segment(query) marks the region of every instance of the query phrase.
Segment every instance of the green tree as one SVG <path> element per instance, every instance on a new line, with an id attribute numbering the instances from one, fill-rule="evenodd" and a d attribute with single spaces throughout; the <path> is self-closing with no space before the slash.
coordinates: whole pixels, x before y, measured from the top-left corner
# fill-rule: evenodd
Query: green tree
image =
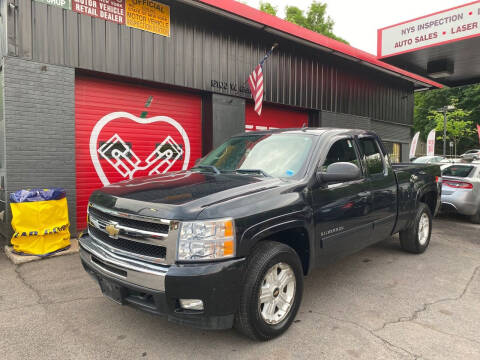
<path id="1" fill-rule="evenodd" d="M 272 5 L 271 3 L 263 1 L 260 1 L 260 10 L 271 15 L 277 16 L 278 8 Z"/>
<path id="2" fill-rule="evenodd" d="M 349 43 L 333 33 L 334 21 L 326 14 L 327 4 L 317 1 L 313 1 L 310 5 L 306 13 L 296 6 L 286 6 L 285 13 L 285 20 L 306 28 L 347 44 Z M 278 9 L 268 2 L 260 1 L 260 10 L 273 15 L 276 15 Z"/>
<path id="3" fill-rule="evenodd" d="M 297 7 L 295 6 L 286 6 L 285 13 L 285 20 L 303 27 L 307 28 L 306 18 L 303 11 Z"/>
<path id="4" fill-rule="evenodd" d="M 467 86 L 434 90 L 421 92 L 417 92 L 415 96 L 414 121 L 413 126 L 415 132 L 420 131 L 422 140 L 425 141 L 429 131 L 436 127 L 436 122 L 432 117 L 432 112 L 446 105 L 455 104 L 458 109 L 463 109 L 468 115 L 465 116 L 464 120 L 472 122 L 474 130 L 476 124 L 480 124 L 480 84 Z M 478 147 L 478 137 L 475 133 L 471 133 L 464 136 L 458 141 L 457 148 L 457 152 L 461 153 L 472 148 Z"/>
<path id="5" fill-rule="evenodd" d="M 285 20 L 291 22 L 339 41 L 348 44 L 348 42 L 337 36 L 333 33 L 334 21 L 326 14 L 327 4 L 313 0 L 305 14 L 302 10 L 295 6 L 286 6 L 286 16 Z"/>
<path id="6" fill-rule="evenodd" d="M 462 109 L 457 109 L 447 113 L 446 132 L 446 140 L 454 142 L 454 154 L 457 155 L 457 146 L 460 141 L 466 137 L 475 133 L 473 121 L 468 120 L 471 113 Z M 444 117 L 443 113 L 437 112 L 432 112 L 428 117 L 430 121 L 435 124 L 435 129 L 438 135 L 437 139 L 443 140 L 444 121 Z"/>

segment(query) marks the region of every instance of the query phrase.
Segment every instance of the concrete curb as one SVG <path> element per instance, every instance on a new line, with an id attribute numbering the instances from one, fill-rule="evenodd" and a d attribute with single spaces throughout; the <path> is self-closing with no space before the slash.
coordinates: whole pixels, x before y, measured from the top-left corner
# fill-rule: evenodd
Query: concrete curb
<path id="1" fill-rule="evenodd" d="M 18 265 L 34 261 L 37 261 L 51 258 L 61 256 L 74 254 L 79 252 L 78 239 L 71 239 L 71 244 L 70 248 L 64 251 L 59 252 L 47 257 L 42 257 L 31 255 L 33 256 L 28 256 L 20 255 L 13 253 L 13 247 L 5 245 L 4 250 L 7 257 L 13 264 Z"/>

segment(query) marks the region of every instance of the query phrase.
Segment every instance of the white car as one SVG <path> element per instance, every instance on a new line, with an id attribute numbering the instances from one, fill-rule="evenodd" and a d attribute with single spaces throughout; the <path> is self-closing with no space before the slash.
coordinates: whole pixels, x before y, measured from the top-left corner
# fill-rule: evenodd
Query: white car
<path id="1" fill-rule="evenodd" d="M 459 156 L 463 159 L 468 160 L 480 160 L 480 150 L 478 149 L 473 149 L 475 150 L 470 150 Z"/>
<path id="2" fill-rule="evenodd" d="M 421 156 L 412 161 L 413 163 L 436 164 L 442 162 L 445 158 L 442 156 Z"/>

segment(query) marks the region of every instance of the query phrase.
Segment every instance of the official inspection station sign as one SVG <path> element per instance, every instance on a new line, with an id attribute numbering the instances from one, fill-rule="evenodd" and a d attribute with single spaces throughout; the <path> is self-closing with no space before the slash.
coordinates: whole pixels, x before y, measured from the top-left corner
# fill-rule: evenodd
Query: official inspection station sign
<path id="1" fill-rule="evenodd" d="M 148 0 L 126 0 L 126 25 L 135 28 L 161 35 L 168 37 L 170 36 L 170 7 L 156 1 Z"/>
<path id="2" fill-rule="evenodd" d="M 377 52 L 378 57 L 383 58 L 434 46 L 440 45 L 473 37 L 480 36 L 480 0 L 476 2 L 460 6 L 405 22 L 378 30 L 378 47 Z"/>

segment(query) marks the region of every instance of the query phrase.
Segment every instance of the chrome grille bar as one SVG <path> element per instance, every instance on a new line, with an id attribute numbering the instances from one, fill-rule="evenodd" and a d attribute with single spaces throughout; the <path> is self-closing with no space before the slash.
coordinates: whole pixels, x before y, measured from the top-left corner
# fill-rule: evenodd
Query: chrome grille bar
<path id="1" fill-rule="evenodd" d="M 146 261 L 152 263 L 163 263 L 165 259 L 166 258 L 152 257 L 148 256 L 125 251 L 119 248 L 111 246 L 102 241 L 98 238 L 95 236 L 89 231 L 89 233 L 90 237 L 94 240 L 106 250 L 110 251 L 110 252 L 118 255 L 140 260 Z"/>
<path id="2" fill-rule="evenodd" d="M 120 212 L 89 203 L 88 212 L 88 224 L 90 237 L 102 247 L 111 252 L 119 255 L 152 263 L 169 265 L 175 263 L 176 253 L 176 245 L 178 234 L 178 222 L 169 220 L 144 217 Z M 114 243 L 117 239 L 118 243 Z"/>
<path id="3" fill-rule="evenodd" d="M 145 243 L 163 245 L 163 241 L 167 240 L 168 233 L 159 232 L 155 232 L 132 228 L 133 227 L 124 226 L 114 221 L 108 221 L 99 218 L 92 214 L 89 214 L 89 221 L 91 225 L 104 232 L 108 234 L 107 229 L 106 230 L 107 225 L 115 223 L 115 227 L 120 231 L 118 237 L 124 238 L 133 241 L 143 242 Z"/>

